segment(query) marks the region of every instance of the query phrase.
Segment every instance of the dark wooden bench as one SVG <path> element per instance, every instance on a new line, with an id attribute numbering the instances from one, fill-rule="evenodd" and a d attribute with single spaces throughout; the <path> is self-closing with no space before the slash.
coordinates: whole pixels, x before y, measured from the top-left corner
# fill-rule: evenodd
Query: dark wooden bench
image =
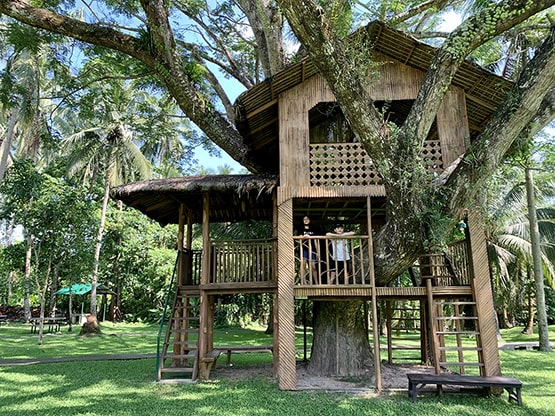
<path id="1" fill-rule="evenodd" d="M 0 324 L 8 322 L 7 321 L 7 315 L 3 314 L 0 314 Z"/>
<path id="2" fill-rule="evenodd" d="M 509 397 L 508 401 L 515 400 L 519 406 L 522 406 L 521 389 L 523 383 L 514 378 L 498 376 L 471 376 L 456 374 L 434 374 L 408 373 L 408 393 L 414 403 L 416 402 L 418 386 L 422 387 L 428 384 L 435 384 L 440 392 L 443 385 L 480 387 L 483 388 L 501 388 L 507 390 Z"/>
<path id="3" fill-rule="evenodd" d="M 231 356 L 232 352 L 269 352 L 273 353 L 273 346 L 271 345 L 269 346 L 220 346 L 214 347 L 214 350 L 220 351 L 220 353 L 224 353 L 227 355 L 227 359 L 226 363 L 229 367 L 231 364 Z"/>
<path id="4" fill-rule="evenodd" d="M 61 331 L 61 326 L 67 324 L 66 318 L 62 317 L 44 317 L 43 323 L 45 330 L 50 333 L 57 333 Z M 38 330 L 40 323 L 41 318 L 31 318 L 30 323 L 31 321 L 31 333 L 36 334 Z"/>
<path id="5" fill-rule="evenodd" d="M 273 346 L 217 346 L 211 351 L 207 353 L 205 357 L 200 358 L 199 363 L 199 378 L 202 380 L 208 380 L 211 369 L 215 367 L 218 357 L 223 353 L 227 354 L 227 359 L 226 363 L 229 367 L 231 364 L 231 356 L 232 352 L 273 352 Z"/>

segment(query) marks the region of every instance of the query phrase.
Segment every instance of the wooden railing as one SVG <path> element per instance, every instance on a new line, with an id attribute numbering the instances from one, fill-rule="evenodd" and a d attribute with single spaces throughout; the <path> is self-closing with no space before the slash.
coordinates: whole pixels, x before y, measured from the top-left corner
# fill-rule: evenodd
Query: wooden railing
<path id="1" fill-rule="evenodd" d="M 338 143 L 310 144 L 310 180 L 311 186 L 353 186 L 380 185 L 382 181 L 369 156 L 361 143 Z M 431 174 L 443 172 L 441 144 L 439 140 L 426 140 L 422 149 L 421 156 Z"/>
<path id="2" fill-rule="evenodd" d="M 295 284 L 300 285 L 336 285 L 340 286 L 361 285 L 370 285 L 370 279 L 368 241 L 368 236 L 354 236 L 332 237 L 319 236 L 303 237 L 294 237 L 296 274 Z"/>
<path id="3" fill-rule="evenodd" d="M 470 275 L 469 266 L 468 247 L 465 240 L 450 244 L 446 253 L 437 253 L 424 255 L 419 258 L 418 267 L 420 274 L 421 284 L 424 284 L 422 280 L 430 278 L 435 286 L 466 286 L 470 285 Z"/>
<path id="4" fill-rule="evenodd" d="M 242 241 L 231 241 L 213 242 L 211 252 L 211 264 L 210 283 L 214 284 L 225 283 L 238 283 L 267 282 L 273 280 L 274 272 L 274 261 L 273 257 L 274 249 L 274 241 L 270 240 L 244 240 Z"/>

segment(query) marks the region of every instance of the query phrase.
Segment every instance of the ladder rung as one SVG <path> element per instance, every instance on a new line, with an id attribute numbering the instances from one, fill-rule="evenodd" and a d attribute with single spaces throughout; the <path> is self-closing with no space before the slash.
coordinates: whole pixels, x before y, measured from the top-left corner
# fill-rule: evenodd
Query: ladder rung
<path id="1" fill-rule="evenodd" d="M 436 320 L 476 320 L 479 318 L 472 316 L 453 316 L 449 317 L 444 316 L 440 317 L 436 317 Z"/>
<path id="2" fill-rule="evenodd" d="M 443 366 L 464 366 L 481 367 L 485 364 L 481 363 L 471 362 L 440 362 L 439 364 Z"/>
<path id="3" fill-rule="evenodd" d="M 167 368 L 162 368 L 160 369 L 161 373 L 177 373 L 192 372 L 194 368 L 190 367 L 169 367 Z"/>
<path id="4" fill-rule="evenodd" d="M 186 359 L 195 358 L 196 356 L 196 352 L 192 352 L 194 353 L 179 354 L 171 353 L 173 354 L 169 354 L 165 357 L 168 359 L 175 359 L 188 358 Z"/>
<path id="5" fill-rule="evenodd" d="M 393 350 L 420 350 L 421 348 L 422 347 L 412 346 L 391 346 L 390 348 Z M 385 347 L 381 349 L 387 349 L 389 348 Z"/>
<path id="6" fill-rule="evenodd" d="M 199 329 L 197 328 L 179 328 L 181 329 L 172 328 L 172 332 L 186 333 L 191 334 L 195 334 L 199 332 Z"/>
<path id="7" fill-rule="evenodd" d="M 482 351 L 482 348 L 478 347 L 439 347 L 438 346 L 439 350 L 448 351 Z"/>
<path id="8" fill-rule="evenodd" d="M 477 302 L 469 301 L 436 301 L 435 300 L 434 305 L 475 305 L 476 303 Z"/>

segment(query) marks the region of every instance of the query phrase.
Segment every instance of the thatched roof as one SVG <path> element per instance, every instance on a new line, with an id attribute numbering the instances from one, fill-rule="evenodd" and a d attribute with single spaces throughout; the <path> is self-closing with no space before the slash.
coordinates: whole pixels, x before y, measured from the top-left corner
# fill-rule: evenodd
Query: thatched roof
<path id="1" fill-rule="evenodd" d="M 137 209 L 149 217 L 164 225 L 178 222 L 179 205 L 183 203 L 187 211 L 191 213 L 194 223 L 202 223 L 203 201 L 203 194 L 208 193 L 210 201 L 210 222 L 218 222 L 239 221 L 248 219 L 272 221 L 273 193 L 278 184 L 278 177 L 271 175 L 211 175 L 209 176 L 186 177 L 152 180 L 132 183 L 111 189 L 111 197 L 122 201 L 127 205 Z"/>
<path id="2" fill-rule="evenodd" d="M 305 58 L 240 95 L 234 103 L 238 129 L 250 145 L 257 160 L 263 161 L 268 172 L 278 172 L 278 96 L 283 92 L 300 84 L 318 72 L 309 58 Z M 453 85 L 465 90 L 467 102 L 467 109 L 471 133 L 471 138 L 477 135 L 506 95 L 511 86 L 511 82 L 467 61 L 461 67 L 453 79 Z M 369 48 L 382 55 L 424 72 L 428 70 L 436 49 L 404 33 L 392 29 L 379 22 L 373 22 L 361 30 L 366 31 Z"/>

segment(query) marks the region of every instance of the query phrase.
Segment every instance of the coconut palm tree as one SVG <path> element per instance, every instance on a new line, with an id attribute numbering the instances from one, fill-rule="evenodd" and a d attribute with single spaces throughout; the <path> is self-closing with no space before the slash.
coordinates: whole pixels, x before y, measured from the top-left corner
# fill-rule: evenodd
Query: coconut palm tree
<path id="1" fill-rule="evenodd" d="M 491 202 L 490 221 L 487 228 L 489 256 L 492 267 L 492 276 L 498 312 L 503 326 L 513 325 L 518 313 L 523 310 L 527 310 L 529 328 L 533 323 L 533 297 L 534 259 L 526 190 L 521 168 L 511 167 L 504 171 L 503 179 L 497 178 L 499 196 Z M 542 275 L 549 286 L 555 288 L 555 259 L 552 251 L 555 232 L 555 209 L 548 204 L 554 188 L 548 184 L 544 188 L 536 187 L 535 191 L 538 197 L 537 218 L 540 238 L 539 253 Z M 538 309 L 543 306 L 538 304 Z"/>
<path id="2" fill-rule="evenodd" d="M 91 314 L 96 315 L 97 310 L 96 297 L 96 288 L 98 281 L 100 256 L 110 189 L 112 187 L 129 181 L 149 178 L 151 174 L 151 166 L 134 139 L 133 116 L 135 108 L 143 100 L 143 93 L 120 81 L 93 85 L 89 91 L 83 95 L 77 116 L 72 119 L 68 118 L 66 109 L 65 126 L 60 126 L 61 130 L 80 125 L 81 129 L 68 136 L 63 142 L 63 146 L 68 155 L 69 175 L 79 174 L 83 180 L 94 186 L 97 178 L 101 177 L 103 188 L 102 204 L 96 241 L 92 274 L 91 307 Z"/>

